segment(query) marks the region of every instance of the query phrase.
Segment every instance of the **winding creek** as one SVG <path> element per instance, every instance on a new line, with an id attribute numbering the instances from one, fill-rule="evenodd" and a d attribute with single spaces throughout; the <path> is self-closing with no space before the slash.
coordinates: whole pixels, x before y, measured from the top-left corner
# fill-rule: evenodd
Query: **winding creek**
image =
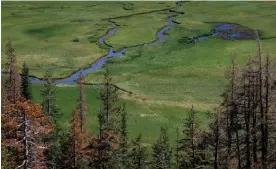
<path id="1" fill-rule="evenodd" d="M 107 34 L 106 34 L 98 40 L 99 44 L 105 46 L 109 48 L 109 50 L 108 54 L 104 56 L 92 64 L 89 68 L 85 69 L 82 69 L 74 73 L 69 77 L 64 79 L 56 80 L 56 84 L 76 84 L 76 81 L 81 71 L 84 77 L 85 76 L 89 73 L 97 70 L 103 67 L 103 66 L 109 59 L 114 58 L 120 57 L 124 54 L 127 49 L 136 48 L 146 45 L 154 45 L 163 42 L 167 36 L 163 33 L 167 31 L 176 23 L 174 22 L 173 21 L 173 17 L 169 17 L 168 20 L 168 25 L 163 28 L 158 32 L 157 33 L 157 39 L 154 41 L 150 43 L 146 43 L 128 47 L 120 49 L 119 51 L 115 51 L 113 47 L 105 42 L 105 39 L 113 35 L 118 31 L 119 27 L 116 23 L 108 20 L 107 21 L 108 24 L 115 26 L 116 27 L 110 30 L 109 30 Z M 40 79 L 32 78 L 38 83 L 37 79 L 41 83 L 44 81 L 39 80 Z"/>
<path id="2" fill-rule="evenodd" d="M 89 73 L 97 70 L 103 67 L 103 66 L 108 60 L 112 58 L 116 58 L 122 56 L 127 49 L 135 48 L 147 45 L 155 45 L 160 43 L 164 41 L 167 37 L 164 33 L 167 31 L 177 23 L 172 20 L 176 16 L 183 13 L 179 13 L 172 11 L 168 10 L 164 10 L 165 13 L 173 12 L 175 14 L 172 16 L 168 17 L 168 25 L 164 27 L 159 31 L 157 33 L 157 39 L 150 43 L 145 43 L 120 49 L 119 51 L 115 51 L 113 47 L 105 42 L 105 39 L 110 37 L 116 33 L 118 31 L 119 27 L 116 23 L 109 20 L 107 20 L 107 24 L 111 25 L 116 28 L 108 30 L 108 32 L 103 36 L 98 39 L 99 44 L 107 47 L 109 50 L 108 54 L 102 57 L 96 61 L 88 68 L 78 70 L 68 77 L 63 79 L 59 79 L 54 82 L 57 84 L 76 84 L 76 80 L 77 80 L 80 73 L 81 71 L 84 77 L 85 76 Z M 30 77 L 30 82 L 33 83 L 43 83 L 45 82 L 41 79 L 34 77 Z M 176 8 L 180 7 L 181 6 L 181 2 L 177 2 L 176 4 Z M 2 75 L 6 75 L 7 74 L 1 73 Z"/>
<path id="3" fill-rule="evenodd" d="M 120 49 L 119 51 L 115 51 L 113 47 L 105 42 L 105 38 L 106 39 L 112 36 L 118 31 L 119 27 L 115 22 L 108 20 L 107 19 L 107 24 L 111 25 L 116 28 L 109 29 L 107 33 L 98 39 L 98 43 L 103 46 L 107 47 L 109 50 L 108 54 L 102 57 L 96 61 L 88 68 L 81 69 L 77 71 L 68 77 L 63 79 L 56 80 L 55 83 L 58 84 L 76 84 L 76 80 L 77 80 L 80 73 L 81 71 L 84 76 L 85 76 L 89 73 L 97 70 L 103 67 L 103 66 L 109 59 L 114 58 L 120 57 L 124 55 L 125 51 L 132 48 L 136 48 L 147 45 L 155 45 L 164 42 L 167 36 L 167 35 L 163 34 L 175 25 L 178 23 L 173 20 L 176 16 L 183 14 L 183 13 L 170 10 L 164 10 L 163 12 L 165 13 L 172 14 L 172 16 L 168 17 L 168 25 L 159 30 L 156 35 L 157 35 L 157 39 L 152 42 L 148 43 L 139 44 L 134 46 L 130 46 L 125 48 Z M 209 38 L 213 36 L 219 35 L 221 31 L 225 31 L 233 30 L 236 25 L 234 24 L 228 24 L 223 23 L 219 24 L 215 24 L 214 26 L 214 30 L 210 35 L 206 35 L 190 39 L 188 39 L 188 42 L 191 42 L 196 43 L 202 40 L 208 39 Z M 40 79 L 34 77 L 30 77 L 31 84 L 32 83 L 44 83 L 44 81 Z M 236 38 L 241 36 L 241 34 L 237 33 L 230 33 L 230 37 L 232 37 Z M 181 2 L 177 2 L 176 4 L 176 8 L 180 7 L 181 6 Z M 2 73 L 1 73 L 1 75 L 6 75 Z"/>

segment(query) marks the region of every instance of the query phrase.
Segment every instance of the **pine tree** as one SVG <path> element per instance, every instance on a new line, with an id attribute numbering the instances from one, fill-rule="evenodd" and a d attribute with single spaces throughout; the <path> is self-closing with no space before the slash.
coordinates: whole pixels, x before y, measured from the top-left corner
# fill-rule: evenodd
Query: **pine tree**
<path id="1" fill-rule="evenodd" d="M 88 166 L 93 169 L 117 169 L 120 167 L 117 162 L 114 161 L 114 157 L 117 155 L 113 153 L 117 151 L 117 150 L 119 142 L 119 137 L 118 137 L 110 131 L 104 131 L 101 136 L 101 138 L 96 138 L 98 137 L 91 138 L 90 144 L 87 146 L 82 150 L 82 154 L 83 154 L 88 158 L 89 162 Z"/>
<path id="2" fill-rule="evenodd" d="M 222 104 L 221 105 L 224 109 L 222 113 L 221 117 L 224 118 L 225 123 L 222 123 L 225 130 L 226 136 L 224 140 L 225 143 L 226 141 L 227 147 L 227 152 L 221 154 L 225 155 L 227 159 L 226 163 L 223 165 L 227 165 L 228 167 L 236 165 L 235 167 L 239 168 L 240 169 L 241 167 L 241 147 L 240 149 L 241 136 L 239 135 L 240 131 L 240 128 L 242 121 L 243 114 L 240 110 L 240 106 L 238 93 L 240 92 L 239 85 L 240 85 L 237 66 L 236 65 L 235 59 L 234 55 L 231 59 L 232 63 L 231 69 L 229 75 L 229 83 L 230 83 L 226 91 L 223 95 L 224 100 Z"/>
<path id="3" fill-rule="evenodd" d="M 31 100 L 32 99 L 31 88 L 29 78 L 29 69 L 26 63 L 24 62 L 22 70 L 22 75 L 21 88 L 21 92 L 22 96 L 24 96 L 27 100 Z"/>
<path id="4" fill-rule="evenodd" d="M 98 117 L 99 127 L 99 137 L 100 139 L 103 133 L 104 133 L 105 127 L 105 122 L 104 115 L 101 111 L 97 116 Z"/>
<path id="5" fill-rule="evenodd" d="M 214 169 L 216 169 L 220 168 L 220 163 L 222 162 L 219 162 L 220 146 L 221 137 L 222 135 L 220 129 L 220 111 L 218 108 L 216 111 L 216 116 L 211 115 L 208 117 L 215 120 L 211 123 L 210 124 L 210 132 L 208 134 L 208 143 L 212 151 L 213 155 L 213 165 L 212 165 Z M 223 156 L 222 153 L 221 156 Z"/>
<path id="6" fill-rule="evenodd" d="M 14 53 L 14 49 L 12 46 L 12 45 L 11 41 L 10 41 L 6 43 L 6 51 L 5 51 L 8 58 L 7 61 L 8 59 L 6 66 L 7 72 L 9 72 L 9 78 L 7 81 L 7 91 L 9 92 L 6 92 L 7 97 L 7 101 L 14 104 L 15 103 L 20 99 L 21 95 L 20 89 L 21 79 L 18 69 L 17 61 L 16 57 Z"/>
<path id="7" fill-rule="evenodd" d="M 2 115 L 4 112 L 4 108 L 6 105 L 8 101 L 7 98 L 7 90 L 6 92 L 7 88 L 7 81 L 4 81 L 1 77 L 1 111 Z"/>
<path id="8" fill-rule="evenodd" d="M 6 136 L 2 141 L 2 146 L 7 148 L 13 152 L 8 158 L 8 163 L 11 168 L 34 168 L 34 166 L 39 166 L 39 169 L 46 169 L 45 162 L 43 151 L 47 148 L 41 140 L 42 136 L 49 134 L 52 130 L 53 126 L 48 123 L 49 117 L 45 116 L 39 104 L 33 104 L 28 101 L 21 99 L 14 104 L 8 104 L 5 108 L 5 114 L 2 114 L 3 125 L 4 125 Z"/>
<path id="9" fill-rule="evenodd" d="M 229 153 L 228 166 L 229 166 L 231 161 L 230 158 L 231 157 L 230 154 L 232 154 L 232 143 L 234 142 L 233 137 L 233 133 L 236 133 L 235 127 L 237 122 L 235 117 L 237 116 L 237 106 L 235 94 L 236 86 L 236 68 L 235 57 L 231 57 L 232 65 L 230 81 L 229 89 L 229 93 L 226 104 L 227 108 L 227 114 L 229 114 L 228 120 L 229 118 L 228 127 L 228 155 Z M 240 165 L 240 160 L 239 163 Z M 238 159 L 240 159 L 239 157 Z"/>
<path id="10" fill-rule="evenodd" d="M 122 111 L 121 117 L 121 121 L 120 138 L 119 151 L 120 156 L 121 168 L 127 168 L 128 166 L 129 161 L 128 158 L 128 147 L 127 125 L 127 112 L 125 110 L 125 106 L 124 104 Z"/>
<path id="11" fill-rule="evenodd" d="M 85 101 L 85 97 L 84 84 L 83 86 L 84 80 L 85 80 L 83 74 L 82 76 L 82 72 L 80 72 L 78 80 L 77 79 L 79 90 L 79 97 L 77 101 L 78 101 L 78 107 L 80 119 L 80 123 L 81 131 L 84 131 L 86 123 L 86 121 L 85 123 L 87 117 L 86 116 L 87 107 Z"/>
<path id="12" fill-rule="evenodd" d="M 55 121 L 61 114 L 58 113 L 60 113 L 58 110 L 55 102 L 56 100 L 55 91 L 56 93 L 56 84 L 55 84 L 53 79 L 52 78 L 52 70 L 50 69 L 48 69 L 45 74 L 44 77 L 44 86 L 42 90 L 41 88 L 42 104 L 41 103 L 43 110 L 47 115 L 52 116 Z"/>
<path id="13" fill-rule="evenodd" d="M 46 160 L 44 153 L 44 150 L 40 148 L 36 148 L 36 153 L 34 157 L 36 162 L 34 164 L 32 167 L 34 169 L 48 169 Z"/>
<path id="14" fill-rule="evenodd" d="M 47 164 L 49 167 L 50 168 L 62 168 L 62 164 L 63 164 L 65 159 L 64 154 L 63 148 L 65 143 L 63 140 L 65 135 L 63 130 L 61 128 L 57 122 L 56 125 L 54 125 L 52 133 L 48 135 L 49 136 L 43 138 L 45 142 L 49 143 L 50 144 L 48 149 L 45 151 L 46 161 L 47 159 Z"/>
<path id="15" fill-rule="evenodd" d="M 172 150 L 169 144 L 169 138 L 167 132 L 167 127 L 161 127 L 160 134 L 159 138 L 153 146 L 152 148 L 153 150 L 153 162 L 154 168 L 159 169 L 167 169 L 171 168 L 171 167 Z"/>
<path id="16" fill-rule="evenodd" d="M 209 144 L 209 136 L 208 132 L 204 131 L 202 132 L 201 132 L 199 137 L 200 139 L 198 145 L 198 154 L 197 152 L 199 159 L 197 164 L 197 168 L 200 169 L 214 169 L 213 165 L 214 163 L 213 155 L 213 151 Z"/>
<path id="17" fill-rule="evenodd" d="M 244 116 L 244 122 L 246 127 L 245 130 L 245 135 L 246 153 L 245 157 L 246 159 L 246 167 L 249 168 L 250 168 L 251 164 L 251 160 L 250 153 L 251 155 L 250 138 L 250 117 L 249 108 L 251 103 L 251 98 L 248 94 L 247 96 L 247 91 L 250 91 L 251 86 L 249 84 L 247 87 L 246 82 L 246 72 L 244 72 L 243 75 L 243 93 L 245 98 L 248 97 L 244 102 L 243 108 Z M 249 77 L 248 77 L 249 79 L 251 78 Z"/>
<path id="18" fill-rule="evenodd" d="M 117 102 L 118 102 L 118 97 L 117 90 L 112 83 L 112 79 L 110 74 L 108 70 L 107 70 L 104 75 L 104 78 L 100 92 L 100 99 L 102 103 L 102 104 L 99 115 L 98 116 L 100 124 L 100 130 L 112 130 L 117 134 L 119 130 L 119 126 L 116 124 L 119 124 L 119 120 L 120 114 L 121 109 Z M 104 131 L 100 131 L 100 135 L 102 132 Z"/>
<path id="19" fill-rule="evenodd" d="M 276 119 L 276 109 L 275 102 L 276 90 L 275 76 L 275 72 L 273 72 L 272 67 L 273 67 L 271 61 L 269 54 L 267 54 L 265 68 L 265 119 L 265 139 L 267 139 L 267 165 L 268 163 L 267 168 L 276 168 L 276 141 L 276 123 L 275 125 Z"/>
<path id="20" fill-rule="evenodd" d="M 75 169 L 79 167 L 80 167 L 81 151 L 83 147 L 81 146 L 84 146 L 80 144 L 82 144 L 82 140 L 80 124 L 79 113 L 75 108 L 72 112 L 71 117 L 70 126 L 68 134 L 67 147 L 67 153 L 66 151 L 67 157 L 66 164 L 67 168 L 70 168 Z"/>
<path id="21" fill-rule="evenodd" d="M 93 167 L 98 168 L 117 168 L 121 165 L 126 165 L 127 158 L 121 154 L 126 151 L 126 144 L 127 137 L 126 128 L 120 131 L 120 118 L 122 110 L 118 103 L 118 99 L 117 88 L 112 83 L 112 79 L 110 74 L 108 70 L 105 72 L 100 93 L 100 99 L 102 104 L 98 115 L 99 129 L 99 135 L 98 139 L 94 138 L 91 144 L 87 147 L 87 151 L 93 154 L 98 154 L 91 161 Z M 121 142 L 117 141 L 118 136 L 120 133 L 126 137 Z M 122 123 L 122 128 L 126 126 L 126 121 Z M 98 147 L 103 147 L 99 150 Z M 124 119 L 126 117 L 126 113 L 125 115 Z M 122 162 L 120 165 L 120 160 Z"/>
<path id="22" fill-rule="evenodd" d="M 200 140 L 199 125 L 196 119 L 196 113 L 193 107 L 192 107 L 188 114 L 188 116 L 184 123 L 184 127 L 183 132 L 184 138 L 180 140 L 179 145 L 180 143 L 179 152 L 181 153 L 180 160 L 180 168 L 187 169 L 193 169 L 197 168 L 200 163 L 200 158 L 201 160 L 200 153 L 198 147 Z"/>
<path id="23" fill-rule="evenodd" d="M 174 167 L 179 168 L 180 167 L 179 160 L 180 160 L 179 147 L 180 147 L 179 142 L 179 130 L 177 126 L 176 133 L 176 141 L 175 145 L 176 143 L 175 148 L 175 159 L 176 165 L 175 163 L 176 166 Z"/>
<path id="24" fill-rule="evenodd" d="M 62 169 L 67 167 L 68 161 L 67 163 L 68 159 L 68 148 L 70 143 L 68 143 L 68 136 L 69 136 L 67 132 L 61 132 L 59 138 L 59 148 L 61 153 L 59 155 L 55 154 L 53 154 L 53 158 L 54 157 L 58 158 L 57 162 L 55 159 L 53 165 L 50 167 L 53 168 Z M 51 159 L 47 161 L 52 161 L 52 159 Z"/>
<path id="25" fill-rule="evenodd" d="M 44 76 L 44 80 L 45 82 L 43 88 L 42 90 L 41 88 L 42 104 L 42 108 L 45 113 L 46 114 L 52 117 L 50 123 L 55 125 L 52 133 L 46 137 L 43 138 L 44 142 L 50 143 L 50 147 L 46 150 L 46 157 L 48 164 L 48 166 L 53 168 L 58 166 L 61 160 L 60 155 L 61 157 L 61 144 L 59 143 L 62 130 L 58 122 L 62 114 L 60 112 L 56 105 L 56 94 L 55 96 L 56 90 L 56 86 L 52 78 L 52 72 L 51 69 L 47 70 Z"/>
<path id="26" fill-rule="evenodd" d="M 224 101 L 220 108 L 219 114 L 212 128 L 212 134 L 213 141 L 217 144 L 210 144 L 215 153 L 215 168 L 221 168 L 224 166 L 235 168 L 272 168 L 275 163 L 275 131 L 276 126 L 272 123 L 275 122 L 275 99 L 276 94 L 274 70 L 268 56 L 264 61 L 262 54 L 260 42 L 258 38 L 257 52 L 258 50 L 257 59 L 253 59 L 250 57 L 247 65 L 244 69 L 240 70 L 236 68 L 234 61 L 232 63 L 232 67 L 230 79 L 230 84 L 227 90 L 224 94 Z M 227 163 L 223 163 L 227 157 Z M 218 129 L 218 123 L 220 124 Z"/>
<path id="27" fill-rule="evenodd" d="M 146 168 L 147 163 L 146 162 L 146 161 L 148 157 L 147 151 L 146 147 L 142 146 L 142 136 L 140 133 L 137 138 L 134 140 L 132 140 L 132 146 L 129 158 L 130 162 L 130 167 L 128 168 L 135 169 L 142 169 Z"/>

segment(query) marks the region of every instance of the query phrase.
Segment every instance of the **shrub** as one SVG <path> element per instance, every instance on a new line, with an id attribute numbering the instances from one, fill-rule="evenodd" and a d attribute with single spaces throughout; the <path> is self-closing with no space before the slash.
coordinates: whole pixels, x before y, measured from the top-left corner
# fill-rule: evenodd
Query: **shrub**
<path id="1" fill-rule="evenodd" d="M 194 43 L 194 39 L 189 37 L 184 37 L 182 38 L 177 40 L 178 44 L 179 43 L 189 44 Z"/>
<path id="2" fill-rule="evenodd" d="M 80 41 L 79 38 L 75 38 L 71 41 L 75 42 L 79 42 Z"/>
<path id="3" fill-rule="evenodd" d="M 123 9 L 126 10 L 133 10 L 134 9 L 134 5 L 130 3 L 127 3 L 123 4 Z"/>

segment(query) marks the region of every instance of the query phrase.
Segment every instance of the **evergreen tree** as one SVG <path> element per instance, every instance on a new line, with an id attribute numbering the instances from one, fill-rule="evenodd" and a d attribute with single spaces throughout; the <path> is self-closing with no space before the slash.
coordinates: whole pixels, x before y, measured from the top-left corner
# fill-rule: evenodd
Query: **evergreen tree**
<path id="1" fill-rule="evenodd" d="M 7 90 L 6 92 L 7 88 L 6 85 L 7 87 L 7 81 L 4 81 L 1 77 L 1 113 L 4 114 L 4 108 L 8 101 L 7 98 Z"/>
<path id="2" fill-rule="evenodd" d="M 219 165 L 220 163 L 218 157 L 219 159 L 220 147 L 221 135 L 219 123 L 220 117 L 220 111 L 218 108 L 216 111 L 216 115 L 214 118 L 214 116 L 209 114 L 209 119 L 213 119 L 215 120 L 211 123 L 210 124 L 210 130 L 208 134 L 208 144 L 209 146 L 212 151 L 213 155 L 213 165 L 212 165 L 214 169 L 218 169 L 220 165 Z M 222 154 L 221 156 L 223 156 Z"/>
<path id="3" fill-rule="evenodd" d="M 100 95 L 101 105 L 100 111 L 98 115 L 99 129 L 99 134 L 98 138 L 93 138 L 89 145 L 85 148 L 84 152 L 93 155 L 90 158 L 90 166 L 93 168 L 117 168 L 121 165 L 126 165 L 126 156 L 121 154 L 126 151 L 127 148 L 123 146 L 127 146 L 126 141 L 127 141 L 126 118 L 126 113 L 123 118 L 124 122 L 122 122 L 122 130 L 120 130 L 120 126 L 121 108 L 118 104 L 118 99 L 117 88 L 112 83 L 112 79 L 107 69 L 104 75 L 104 77 L 100 91 Z M 120 134 L 126 136 L 120 142 L 118 136 Z"/>
<path id="4" fill-rule="evenodd" d="M 204 131 L 205 132 L 201 132 L 199 137 L 200 139 L 198 145 L 198 149 L 197 153 L 199 158 L 199 160 L 197 164 L 197 168 L 200 169 L 214 169 L 213 165 L 214 163 L 213 155 L 213 151 L 210 146 L 209 143 L 209 135 L 208 133 Z"/>
<path id="5" fill-rule="evenodd" d="M 68 159 L 68 150 L 70 143 L 68 142 L 69 138 L 68 140 L 69 134 L 66 132 L 61 132 L 59 138 L 59 144 L 58 148 L 61 149 L 58 151 L 62 152 L 58 155 L 57 153 L 52 153 L 54 154 L 50 157 L 54 157 L 59 159 L 58 160 L 52 159 L 48 160 L 50 161 L 54 161 L 51 167 L 52 168 L 62 169 L 67 167 L 68 163 L 67 161 Z"/>
<path id="6" fill-rule="evenodd" d="M 58 168 L 60 163 L 62 162 L 62 158 L 60 158 L 62 155 L 60 140 L 63 131 L 62 130 L 58 122 L 62 114 L 60 112 L 56 105 L 56 94 L 55 96 L 56 90 L 56 84 L 55 84 L 53 79 L 52 78 L 52 70 L 48 69 L 45 74 L 44 77 L 44 85 L 42 90 L 41 88 L 42 104 L 42 108 L 45 113 L 46 114 L 52 117 L 50 123 L 54 125 L 53 132 L 42 139 L 50 145 L 48 149 L 45 151 L 48 164 L 49 167 L 54 168 Z"/>
<path id="7" fill-rule="evenodd" d="M 24 62 L 22 70 L 22 75 L 21 88 L 21 92 L 22 96 L 24 96 L 27 100 L 31 100 L 32 99 L 31 88 L 30 82 L 29 79 L 29 69 L 26 63 Z"/>
<path id="8" fill-rule="evenodd" d="M 113 154 L 117 152 L 117 149 L 119 141 L 119 137 L 118 137 L 110 131 L 104 131 L 101 136 L 101 138 L 97 138 L 97 137 L 92 138 L 89 145 L 85 147 L 82 151 L 82 155 L 83 154 L 88 158 L 89 162 L 88 166 L 93 169 L 116 169 L 120 168 L 118 161 L 115 161 L 116 157 L 117 154 Z"/>
<path id="9" fill-rule="evenodd" d="M 49 148 L 45 151 L 46 158 L 47 160 L 47 164 L 49 167 L 50 168 L 63 168 L 63 166 L 62 164 L 64 163 L 65 159 L 63 148 L 65 145 L 65 140 L 64 142 L 65 136 L 64 131 L 63 131 L 58 123 L 56 123 L 53 128 L 53 132 L 46 137 L 44 137 L 44 141 L 48 143 L 49 144 Z M 53 122 L 54 121 L 50 122 L 53 123 Z"/>
<path id="10" fill-rule="evenodd" d="M 55 84 L 53 79 L 52 78 L 52 70 L 50 69 L 48 69 L 45 74 L 44 77 L 44 86 L 42 90 L 41 88 L 42 104 L 41 103 L 43 110 L 47 115 L 52 116 L 55 121 L 61 114 L 58 113 L 60 113 L 58 110 L 55 101 L 56 103 L 56 95 L 55 97 L 56 89 L 56 84 Z"/>
<path id="11" fill-rule="evenodd" d="M 99 127 L 99 138 L 101 138 L 102 134 L 103 134 L 105 129 L 105 124 L 104 115 L 101 111 L 97 116 L 98 117 Z"/>
<path id="12" fill-rule="evenodd" d="M 79 97 L 77 101 L 78 101 L 78 107 L 80 119 L 80 126 L 82 131 L 84 131 L 86 123 L 86 121 L 85 123 L 87 117 L 86 116 L 87 107 L 85 101 L 85 97 L 84 84 L 83 86 L 84 80 L 85 80 L 83 75 L 81 71 L 80 73 L 77 81 L 78 82 L 79 92 Z"/>
<path id="13" fill-rule="evenodd" d="M 68 134 L 67 146 L 68 144 L 66 155 L 67 155 L 66 164 L 67 167 L 65 168 L 70 168 L 75 169 L 80 167 L 81 151 L 83 146 L 82 144 L 82 140 L 80 124 L 79 113 L 75 108 L 72 112 L 71 117 L 70 126 Z"/>
<path id="14" fill-rule="evenodd" d="M 129 161 L 128 156 L 128 147 L 127 125 L 127 112 L 125 110 L 125 106 L 124 104 L 122 111 L 121 117 L 121 121 L 120 138 L 119 151 L 120 156 L 121 168 L 127 168 L 128 166 Z"/>
<path id="15" fill-rule="evenodd" d="M 237 87 L 240 85 L 238 81 L 239 77 L 239 72 L 236 65 L 235 58 L 236 57 L 232 57 L 231 59 L 232 63 L 230 71 L 227 73 L 229 81 L 229 84 L 226 91 L 222 95 L 224 99 L 220 109 L 222 110 L 220 117 L 224 123 L 219 124 L 223 129 L 226 137 L 222 137 L 224 141 L 218 141 L 221 142 L 225 142 L 226 144 L 225 146 L 226 152 L 220 152 L 221 156 L 221 165 L 232 167 L 236 165 L 235 167 L 240 168 L 241 166 L 241 160 L 240 141 L 241 143 L 239 132 L 240 134 L 241 115 L 242 117 L 239 107 L 238 99 L 239 99 L 238 93 L 241 90 Z M 235 156 L 235 158 L 231 157 Z"/>
<path id="16" fill-rule="evenodd" d="M 148 157 L 146 150 L 147 152 L 146 147 L 142 146 L 142 136 L 140 133 L 137 138 L 134 140 L 132 140 L 132 146 L 129 158 L 130 162 L 130 167 L 128 168 L 135 169 L 145 169 L 147 164 L 146 161 Z"/>
<path id="17" fill-rule="evenodd" d="M 12 151 L 8 158 L 8 163 L 11 168 L 32 168 L 45 169 L 47 168 L 46 163 L 43 152 L 47 148 L 41 139 L 45 135 L 49 134 L 52 130 L 52 125 L 48 123 L 49 121 L 49 117 L 45 116 L 39 104 L 33 104 L 23 98 L 19 101 L 14 104 L 8 104 L 5 108 L 5 113 L 2 117 L 2 124 L 5 129 L 6 137 L 2 141 L 2 145 Z"/>
<path id="18" fill-rule="evenodd" d="M 232 67 L 230 79 L 230 84 L 227 90 L 224 94 L 224 101 L 219 110 L 219 115 L 211 128 L 212 132 L 212 139 L 215 144 L 211 144 L 215 151 L 215 168 L 221 168 L 225 166 L 235 168 L 272 168 L 275 163 L 275 131 L 276 126 L 272 123 L 275 122 L 275 99 L 276 94 L 274 70 L 268 56 L 264 61 L 262 54 L 260 42 L 258 38 L 257 50 L 258 49 L 257 59 L 249 59 L 247 66 L 241 70 L 237 69 L 233 60 L 232 61 Z M 224 162 L 226 158 L 227 163 Z"/>
<path id="19" fill-rule="evenodd" d="M 7 72 L 9 73 L 9 77 L 6 84 L 7 90 L 6 88 L 7 93 L 6 91 L 7 102 L 15 104 L 20 98 L 21 96 L 20 88 L 21 80 L 20 73 L 19 75 L 17 61 L 16 57 L 14 53 L 14 49 L 12 46 L 12 45 L 11 41 L 10 41 L 6 43 L 6 51 L 5 51 L 8 58 L 6 59 L 8 60 L 6 66 Z"/>
<path id="20" fill-rule="evenodd" d="M 178 168 L 179 168 L 180 164 L 179 163 L 180 158 L 179 147 L 180 147 L 179 142 L 179 130 L 177 126 L 176 133 L 176 138 L 175 153 L 175 163 L 176 161 L 175 167 Z"/>
<path id="21" fill-rule="evenodd" d="M 184 123 L 184 128 L 183 132 L 184 138 L 180 140 L 179 145 L 180 145 L 179 149 L 180 155 L 180 160 L 179 158 L 180 167 L 178 168 L 193 169 L 197 168 L 200 163 L 200 159 L 201 159 L 198 147 L 200 140 L 199 125 L 195 117 L 196 113 L 193 107 L 192 107 L 188 114 L 188 116 Z"/>
<path id="22" fill-rule="evenodd" d="M 171 168 L 171 167 L 172 150 L 169 144 L 169 138 L 167 132 L 167 127 L 161 127 L 160 134 L 159 138 L 153 146 L 152 148 L 153 150 L 153 162 L 154 168 L 159 169 L 167 169 Z"/>
<path id="23" fill-rule="evenodd" d="M 119 118 L 121 109 L 117 102 L 118 102 L 118 98 L 117 89 L 112 83 L 112 78 L 108 70 L 107 69 L 104 75 L 104 78 L 100 92 L 100 99 L 102 103 L 102 104 L 99 115 L 98 116 L 100 124 L 100 130 L 112 130 L 117 134 L 119 130 L 119 126 L 118 125 L 120 120 Z M 100 131 L 100 135 L 102 132 L 104 131 Z"/>

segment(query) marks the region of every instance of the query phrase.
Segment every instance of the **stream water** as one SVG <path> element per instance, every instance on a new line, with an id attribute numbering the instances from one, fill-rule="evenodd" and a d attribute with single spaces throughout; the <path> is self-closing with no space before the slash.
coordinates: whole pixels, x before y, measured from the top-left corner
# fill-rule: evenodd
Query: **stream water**
<path id="1" fill-rule="evenodd" d="M 229 23 L 213 23 L 214 27 L 214 31 L 209 35 L 201 36 L 193 39 L 195 43 L 199 41 L 209 39 L 209 38 L 214 36 L 218 36 L 223 39 L 256 39 L 254 30 L 251 30 L 247 28 L 245 28 L 237 24 Z"/>
<path id="2" fill-rule="evenodd" d="M 135 48 L 147 45 L 154 45 L 158 44 L 162 42 L 166 39 L 167 35 L 163 34 L 176 24 L 173 20 L 174 17 L 180 14 L 181 13 L 176 13 L 172 16 L 168 17 L 168 25 L 164 27 L 159 31 L 157 33 L 157 39 L 150 43 L 145 43 L 120 49 L 119 51 L 115 51 L 113 47 L 105 42 L 105 38 L 106 39 L 113 35 L 118 31 L 119 27 L 116 23 L 109 20 L 107 20 L 107 24 L 111 25 L 116 28 L 111 29 L 103 36 L 98 39 L 99 44 L 103 46 L 105 46 L 110 49 L 109 50 L 108 54 L 102 57 L 95 62 L 88 68 L 81 69 L 66 78 L 57 80 L 54 82 L 57 84 L 76 84 L 76 80 L 77 80 L 80 73 L 81 71 L 84 77 L 85 76 L 89 73 L 97 70 L 103 67 L 103 66 L 110 58 L 114 58 L 122 56 L 127 49 Z M 44 81 L 40 79 L 34 77 L 30 77 L 31 84 L 32 83 L 44 83 Z M 177 1 L 176 5 L 177 9 L 181 4 L 182 3 L 178 2 Z M 162 11 L 166 13 L 171 12 L 168 10 L 167 10 Z M 6 75 L 4 74 L 2 73 L 2 75 Z"/>
<path id="3" fill-rule="evenodd" d="M 168 25 L 159 30 L 156 35 L 157 35 L 157 39 L 153 41 L 153 42 L 140 44 L 120 49 L 119 51 L 115 51 L 113 47 L 105 42 L 105 39 L 110 38 L 108 37 L 112 36 L 118 31 L 119 27 L 116 23 L 109 20 L 107 20 L 107 24 L 111 25 L 116 28 L 111 29 L 104 35 L 98 39 L 99 44 L 108 48 L 109 50 L 108 54 L 102 57 L 92 64 L 90 67 L 79 70 L 74 73 L 68 77 L 63 79 L 56 80 L 55 83 L 58 84 L 76 84 L 76 80 L 77 80 L 80 73 L 81 71 L 84 77 L 85 76 L 89 73 L 97 70 L 103 67 L 103 66 L 109 59 L 118 57 L 122 56 L 127 49 L 135 48 L 147 45 L 154 45 L 158 44 L 162 42 L 166 39 L 167 35 L 163 34 L 167 31 L 177 23 L 173 21 L 174 17 L 182 14 L 184 13 L 177 12 L 170 10 L 165 10 L 162 12 L 167 13 L 172 13 L 173 15 L 169 17 L 168 18 Z M 223 32 L 233 30 L 238 25 L 232 24 L 225 24 L 221 23 L 223 24 L 214 24 L 215 30 L 212 34 L 202 36 L 192 39 L 194 43 L 207 39 L 213 36 L 220 35 L 222 31 Z M 233 32 L 229 34 L 224 38 L 231 37 L 238 38 L 242 36 L 242 33 Z M 40 79 L 34 77 L 30 77 L 31 84 L 32 83 L 44 83 L 44 81 Z M 182 5 L 180 1 L 176 3 L 176 8 L 180 7 Z M 1 73 L 1 75 L 6 75 L 2 73 Z"/>

